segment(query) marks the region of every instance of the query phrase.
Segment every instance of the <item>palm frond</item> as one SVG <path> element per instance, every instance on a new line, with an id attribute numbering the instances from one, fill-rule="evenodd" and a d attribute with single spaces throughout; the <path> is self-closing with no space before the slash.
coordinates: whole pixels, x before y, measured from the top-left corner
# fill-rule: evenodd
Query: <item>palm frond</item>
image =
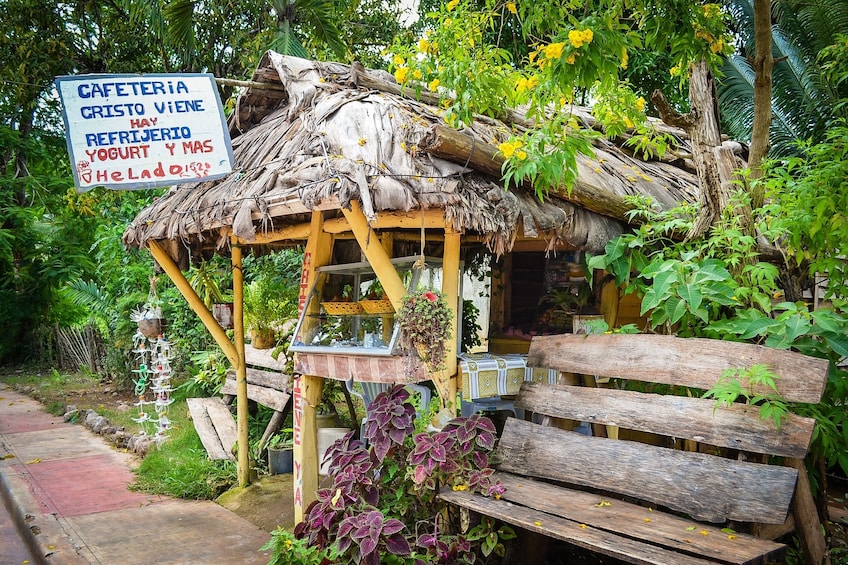
<path id="1" fill-rule="evenodd" d="M 88 308 L 94 313 L 101 316 L 107 316 L 113 306 L 111 296 L 99 287 L 95 281 L 87 281 L 80 279 L 76 279 L 69 282 L 62 290 L 72 304 L 79 306 Z"/>
<path id="2" fill-rule="evenodd" d="M 195 49 L 195 35 L 194 31 L 195 15 L 195 0 L 175 0 L 167 4 L 164 13 L 165 18 L 168 22 L 168 39 L 172 42 L 174 46 L 178 46 L 183 49 L 188 53 L 193 53 Z"/>

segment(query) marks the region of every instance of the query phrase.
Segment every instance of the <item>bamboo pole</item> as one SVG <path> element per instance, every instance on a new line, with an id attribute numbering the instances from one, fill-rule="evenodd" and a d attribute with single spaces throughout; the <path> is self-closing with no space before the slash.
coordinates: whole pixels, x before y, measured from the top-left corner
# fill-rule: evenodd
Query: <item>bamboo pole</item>
<path id="1" fill-rule="evenodd" d="M 151 239 L 148 243 L 148 247 L 153 257 L 169 277 L 184 297 L 194 312 L 198 315 L 202 322 L 225 354 L 233 368 L 237 370 L 241 362 L 235 346 L 227 336 L 225 331 L 218 323 L 182 273 L 174 261 L 156 241 Z"/>
<path id="2" fill-rule="evenodd" d="M 250 482 L 249 440 L 248 435 L 248 404 L 244 336 L 243 309 L 243 290 L 242 249 L 233 237 L 231 257 L 233 276 L 233 288 L 234 300 L 233 311 L 234 341 L 238 357 L 240 361 L 236 369 L 237 432 L 238 436 L 237 474 L 240 487 L 246 487 Z"/>
<path id="3" fill-rule="evenodd" d="M 460 282 L 460 253 L 461 233 L 450 228 L 446 228 L 443 258 L 442 292 L 447 302 L 452 308 L 451 330 L 453 338 L 448 342 L 446 349 L 445 369 L 433 377 L 439 381 L 439 392 L 442 397 L 442 408 L 449 408 L 456 409 L 457 381 L 457 357 L 459 334 L 459 316 L 462 306 L 462 298 L 459 294 Z"/>

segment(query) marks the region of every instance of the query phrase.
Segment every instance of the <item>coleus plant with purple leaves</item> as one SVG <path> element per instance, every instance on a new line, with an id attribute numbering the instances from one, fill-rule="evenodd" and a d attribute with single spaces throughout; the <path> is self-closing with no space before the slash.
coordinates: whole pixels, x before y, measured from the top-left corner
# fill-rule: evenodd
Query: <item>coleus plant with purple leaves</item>
<path id="1" fill-rule="evenodd" d="M 405 387 L 398 385 L 377 396 L 370 406 L 365 435 L 369 445 L 353 438 L 353 431 L 334 444 L 326 454 L 333 486 L 318 491 L 316 500 L 307 509 L 304 520 L 295 527 L 295 536 L 327 551 L 327 563 L 396 564 L 423 565 L 429 563 L 456 564 L 482 563 L 482 557 L 503 551 L 502 541 L 515 536 L 510 529 L 487 520 L 468 532 L 460 533 L 456 515 L 437 496 L 438 490 L 444 486 L 499 497 L 504 491 L 502 485 L 492 478 L 489 455 L 496 442 L 495 427 L 489 419 L 479 415 L 454 419 L 439 432 L 415 434 L 415 411 Z"/>

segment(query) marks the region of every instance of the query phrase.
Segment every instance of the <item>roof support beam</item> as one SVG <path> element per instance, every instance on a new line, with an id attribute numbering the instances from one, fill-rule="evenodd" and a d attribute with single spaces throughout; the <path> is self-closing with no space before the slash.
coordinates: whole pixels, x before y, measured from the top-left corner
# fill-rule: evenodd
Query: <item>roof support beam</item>
<path id="1" fill-rule="evenodd" d="M 445 227 L 446 223 L 443 210 L 425 210 L 412 213 L 381 211 L 376 219 L 371 222 L 365 222 L 373 229 L 421 229 L 423 217 L 424 228 L 436 228 L 441 229 Z M 325 221 L 324 230 L 333 234 L 346 232 L 352 230 L 352 224 L 348 217 L 347 210 L 342 208 L 346 218 L 338 218 Z"/>
<path id="2" fill-rule="evenodd" d="M 239 366 L 243 364 L 243 360 L 239 356 L 234 345 L 227 336 L 225 331 L 218 323 L 182 273 L 177 265 L 156 240 L 148 240 L 148 247 L 153 257 L 169 277 L 187 301 L 192 310 L 199 316 L 202 322 L 225 354 L 234 369 L 238 370 Z"/>
<path id="3" fill-rule="evenodd" d="M 395 267 L 391 262 L 391 258 L 382 245 L 379 239 L 366 218 L 358 202 L 352 200 L 350 210 L 342 208 L 345 217 L 358 242 L 361 249 L 367 260 L 372 267 L 395 311 L 400 311 L 403 297 L 408 293 Z M 420 217 L 416 227 L 420 227 Z M 443 220 L 440 227 L 444 227 Z"/>
<path id="4" fill-rule="evenodd" d="M 292 225 L 262 233 L 257 233 L 253 239 L 249 240 L 239 237 L 235 237 L 236 242 L 243 245 L 258 245 L 288 240 L 307 240 L 311 232 L 311 223 L 301 223 Z"/>

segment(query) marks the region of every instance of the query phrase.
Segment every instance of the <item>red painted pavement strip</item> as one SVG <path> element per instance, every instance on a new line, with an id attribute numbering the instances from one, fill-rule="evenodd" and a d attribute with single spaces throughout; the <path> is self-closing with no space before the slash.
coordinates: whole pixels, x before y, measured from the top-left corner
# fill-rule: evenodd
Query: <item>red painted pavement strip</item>
<path id="1" fill-rule="evenodd" d="M 0 434 L 5 434 L 44 430 L 63 427 L 72 425 L 70 424 L 65 424 L 62 419 L 36 412 L 3 414 L 0 418 Z"/>
<path id="2" fill-rule="evenodd" d="M 12 466 L 18 472 L 27 475 L 34 497 L 43 502 L 49 513 L 55 513 L 60 517 L 73 517 L 119 509 L 138 507 L 165 500 L 166 498 L 148 494 L 129 491 L 127 487 L 134 479 L 133 473 L 110 455 L 96 455 L 93 456 L 51 460 L 24 465 L 15 462 Z"/>

